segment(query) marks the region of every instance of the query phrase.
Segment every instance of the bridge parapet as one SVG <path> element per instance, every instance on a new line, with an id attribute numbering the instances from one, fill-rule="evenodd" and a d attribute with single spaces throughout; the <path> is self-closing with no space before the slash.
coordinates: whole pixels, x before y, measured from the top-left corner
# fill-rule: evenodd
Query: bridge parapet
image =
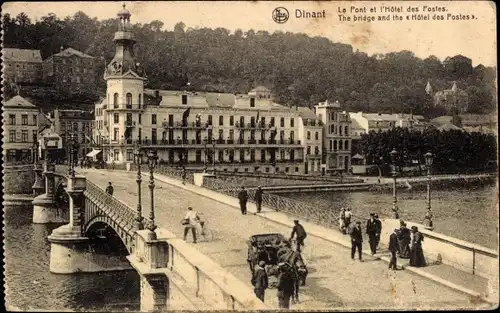
<path id="1" fill-rule="evenodd" d="M 303 202 L 292 199 L 269 193 L 264 190 L 262 198 L 262 205 L 269 208 L 292 215 L 307 221 L 330 228 L 335 229 L 339 227 L 339 216 L 338 212 L 331 210 L 325 210 L 322 208 Z M 226 182 L 215 179 L 208 179 L 206 185 L 204 180 L 203 187 L 237 198 L 240 188 Z M 248 201 L 255 203 L 255 194 L 256 188 L 246 188 L 248 195 Z M 353 217 L 361 220 L 365 219 L 358 216 L 353 215 Z"/>
<path id="2" fill-rule="evenodd" d="M 148 230 L 141 230 L 137 232 L 135 253 L 128 257 L 131 264 L 141 274 L 141 311 L 146 311 L 164 309 L 173 310 L 188 309 L 192 310 L 209 309 L 225 310 L 246 309 L 270 309 L 254 295 L 253 291 L 213 261 L 165 229 L 160 228 L 156 230 L 158 240 L 148 240 Z M 168 291 L 165 295 L 165 286 L 168 286 Z"/>

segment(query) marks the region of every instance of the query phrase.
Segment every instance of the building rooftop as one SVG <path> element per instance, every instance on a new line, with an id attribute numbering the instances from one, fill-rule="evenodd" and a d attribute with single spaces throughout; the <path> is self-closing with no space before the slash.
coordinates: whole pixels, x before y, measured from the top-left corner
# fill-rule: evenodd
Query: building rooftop
<path id="1" fill-rule="evenodd" d="M 19 62 L 23 62 L 40 63 L 42 62 L 42 58 L 39 50 L 24 49 L 6 48 L 2 48 L 2 57 L 4 61 Z"/>
<path id="2" fill-rule="evenodd" d="M 351 117 L 351 129 L 361 130 L 365 130 L 364 129 L 358 122 L 356 119 L 352 119 Z"/>
<path id="3" fill-rule="evenodd" d="M 310 108 L 304 107 L 297 107 L 297 111 L 299 112 L 299 116 L 300 116 L 304 119 L 312 119 L 317 120 L 318 118 Z"/>
<path id="4" fill-rule="evenodd" d="M 36 106 L 24 98 L 18 95 L 17 95 L 3 103 L 3 106 L 6 107 L 27 108 L 37 108 L 37 106 Z"/>
<path id="5" fill-rule="evenodd" d="M 438 127 L 438 129 L 442 131 L 455 130 L 459 130 L 463 131 L 465 130 L 451 123 L 447 123 Z"/>
<path id="6" fill-rule="evenodd" d="M 85 58 L 89 58 L 94 59 L 95 57 L 89 55 L 72 48 L 68 48 L 58 53 L 53 55 L 53 56 L 68 57 L 75 55 L 79 57 Z"/>

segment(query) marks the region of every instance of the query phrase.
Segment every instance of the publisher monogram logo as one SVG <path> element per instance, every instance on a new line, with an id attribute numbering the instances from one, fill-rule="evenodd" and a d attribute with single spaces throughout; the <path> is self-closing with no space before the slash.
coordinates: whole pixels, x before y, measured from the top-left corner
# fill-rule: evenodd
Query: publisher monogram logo
<path id="1" fill-rule="evenodd" d="M 273 20 L 277 23 L 282 24 L 288 21 L 289 17 L 289 13 L 287 9 L 283 7 L 278 7 L 273 10 L 272 15 Z"/>

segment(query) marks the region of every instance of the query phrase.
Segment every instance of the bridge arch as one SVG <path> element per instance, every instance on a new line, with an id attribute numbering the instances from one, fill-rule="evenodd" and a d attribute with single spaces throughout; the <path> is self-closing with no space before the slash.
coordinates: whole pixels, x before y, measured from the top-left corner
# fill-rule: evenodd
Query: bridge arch
<path id="1" fill-rule="evenodd" d="M 94 253 L 102 253 L 123 258 L 131 253 L 130 246 L 128 237 L 109 224 L 110 221 L 104 216 L 96 216 L 92 221 L 86 225 L 85 230 L 86 237 L 89 237 L 89 244 Z"/>
<path id="2" fill-rule="evenodd" d="M 120 226 L 114 218 L 103 212 L 98 212 L 101 213 L 91 217 L 86 222 L 83 228 L 84 233 L 87 237 L 91 238 L 96 239 L 95 237 L 105 237 L 112 238 L 112 241 L 116 243 L 115 237 L 120 239 L 122 245 L 128 252 L 130 255 L 133 251 L 134 241 L 134 234 Z M 99 233 L 104 231 L 107 233 L 104 235 Z"/>

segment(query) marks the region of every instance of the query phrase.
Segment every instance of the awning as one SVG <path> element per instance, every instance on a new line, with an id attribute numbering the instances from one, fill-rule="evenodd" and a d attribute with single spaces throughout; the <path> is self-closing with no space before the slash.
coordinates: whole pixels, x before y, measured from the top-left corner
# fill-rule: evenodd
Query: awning
<path id="1" fill-rule="evenodd" d="M 364 159 L 364 157 L 362 155 L 358 154 L 355 155 L 351 158 L 354 159 Z"/>
<path id="2" fill-rule="evenodd" d="M 90 152 L 85 156 L 90 157 L 94 157 L 102 151 L 100 150 L 94 150 Z"/>

